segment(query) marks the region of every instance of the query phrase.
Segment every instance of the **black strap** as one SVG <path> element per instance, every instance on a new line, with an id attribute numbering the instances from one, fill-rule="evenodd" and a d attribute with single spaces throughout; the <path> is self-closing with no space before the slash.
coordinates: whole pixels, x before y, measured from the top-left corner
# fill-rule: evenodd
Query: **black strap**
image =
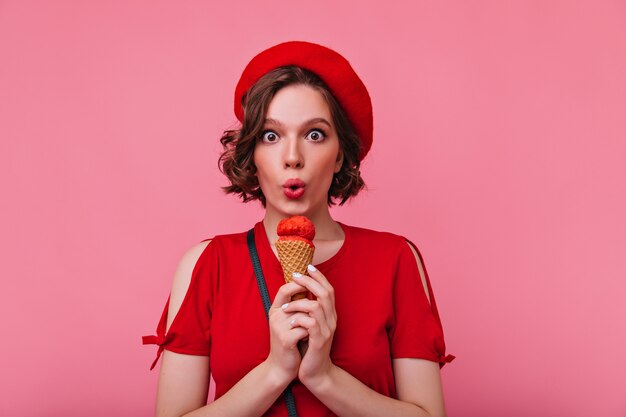
<path id="1" fill-rule="evenodd" d="M 257 282 L 264 307 L 266 316 L 269 320 L 270 299 L 264 277 L 262 271 L 256 248 L 254 234 L 254 228 L 248 231 L 247 236 L 247 243 Z M 295 402 L 291 389 L 291 384 L 286 387 L 286 388 L 283 394 L 285 399 L 286 404 L 289 417 L 297 417 Z"/>

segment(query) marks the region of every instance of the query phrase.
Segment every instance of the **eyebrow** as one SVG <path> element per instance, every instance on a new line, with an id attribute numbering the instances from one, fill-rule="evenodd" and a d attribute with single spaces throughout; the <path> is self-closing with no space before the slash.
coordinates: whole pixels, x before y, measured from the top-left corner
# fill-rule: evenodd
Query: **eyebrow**
<path id="1" fill-rule="evenodd" d="M 322 118 L 313 118 L 303 123 L 303 126 L 307 126 L 315 124 L 320 123 L 326 124 L 329 128 L 332 128 L 332 126 L 326 119 Z M 265 121 L 266 124 L 276 125 L 279 126 L 283 126 L 283 125 L 280 121 L 270 118 L 266 118 Z"/>

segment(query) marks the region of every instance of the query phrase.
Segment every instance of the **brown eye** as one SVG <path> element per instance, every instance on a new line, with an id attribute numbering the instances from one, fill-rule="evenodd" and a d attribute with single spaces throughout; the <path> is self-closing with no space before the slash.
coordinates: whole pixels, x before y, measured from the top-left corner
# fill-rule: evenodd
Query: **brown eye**
<path id="1" fill-rule="evenodd" d="M 318 129 L 313 129 L 315 130 L 312 130 L 308 133 L 307 138 L 308 138 L 315 142 L 319 142 L 325 139 L 326 135 L 322 130 Z"/>
<path id="2" fill-rule="evenodd" d="M 278 138 L 278 137 L 275 132 L 271 131 L 264 131 L 262 135 L 261 140 L 264 142 L 270 143 L 274 143 Z"/>

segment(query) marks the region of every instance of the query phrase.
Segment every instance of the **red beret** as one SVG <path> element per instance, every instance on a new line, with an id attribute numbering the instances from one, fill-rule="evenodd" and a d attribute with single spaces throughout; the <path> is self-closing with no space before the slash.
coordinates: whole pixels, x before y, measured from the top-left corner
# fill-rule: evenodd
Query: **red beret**
<path id="1" fill-rule="evenodd" d="M 299 41 L 290 41 L 273 46 L 257 54 L 248 64 L 244 70 L 236 87 L 234 101 L 234 111 L 239 121 L 243 122 L 244 117 L 242 104 L 242 98 L 249 88 L 268 72 L 281 66 L 294 65 L 315 73 L 324 81 L 341 106 L 357 133 L 361 141 L 362 149 L 359 159 L 363 159 L 371 147 L 373 136 L 373 120 L 371 99 L 365 86 L 347 60 L 334 50 L 314 43 Z"/>

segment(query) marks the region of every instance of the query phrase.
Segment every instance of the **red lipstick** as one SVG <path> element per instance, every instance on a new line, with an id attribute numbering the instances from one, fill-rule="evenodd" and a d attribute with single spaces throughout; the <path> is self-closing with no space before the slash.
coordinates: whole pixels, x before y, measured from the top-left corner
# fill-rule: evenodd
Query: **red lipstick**
<path id="1" fill-rule="evenodd" d="M 287 197 L 291 199 L 298 199 L 304 194 L 305 190 L 305 184 L 301 179 L 293 178 L 288 180 L 283 184 L 284 192 Z"/>

